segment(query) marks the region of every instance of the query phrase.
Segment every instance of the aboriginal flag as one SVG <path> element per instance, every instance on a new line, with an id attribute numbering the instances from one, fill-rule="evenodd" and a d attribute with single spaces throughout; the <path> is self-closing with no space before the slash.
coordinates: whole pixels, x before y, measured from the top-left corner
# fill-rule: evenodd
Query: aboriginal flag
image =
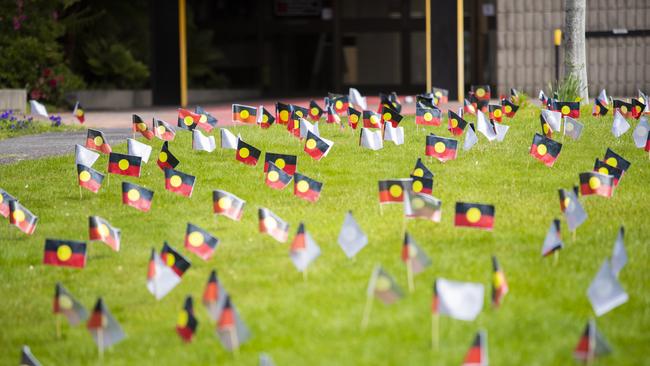
<path id="1" fill-rule="evenodd" d="M 455 208 L 455 226 L 460 227 L 474 227 L 488 230 L 492 230 L 494 226 L 495 212 L 495 208 L 493 205 L 474 203 L 457 202 Z"/>
<path id="2" fill-rule="evenodd" d="M 406 232 L 404 238 L 402 249 L 401 256 L 402 261 L 411 266 L 411 270 L 414 275 L 423 272 L 425 268 L 431 265 L 431 260 L 415 241 L 408 232 Z"/>
<path id="3" fill-rule="evenodd" d="M 551 139 L 536 133 L 533 140 L 529 153 L 538 160 L 542 162 L 547 166 L 552 167 L 557 159 L 562 148 L 562 144 Z"/>
<path id="4" fill-rule="evenodd" d="M 597 329 L 596 326 L 595 320 L 591 319 L 587 324 L 579 341 L 574 350 L 574 358 L 580 361 L 585 361 L 589 364 L 596 358 L 610 353 L 611 349 L 608 343 Z"/>
<path id="5" fill-rule="evenodd" d="M 187 296 L 183 307 L 178 315 L 176 326 L 176 331 L 183 341 L 187 342 L 191 342 L 194 335 L 198 326 L 198 322 L 194 314 L 193 304 L 193 300 L 191 296 Z"/>
<path id="6" fill-rule="evenodd" d="M 330 124 L 332 123 L 336 123 L 337 124 L 341 122 L 340 119 L 339 115 L 334 111 L 334 107 L 331 105 L 326 106 L 327 114 L 326 122 Z M 341 123 L 341 128 L 343 129 L 344 127 Z"/>
<path id="7" fill-rule="evenodd" d="M 109 156 L 108 172 L 115 174 L 128 176 L 139 177 L 141 170 L 141 157 L 111 152 Z"/>
<path id="8" fill-rule="evenodd" d="M 293 112 L 293 113 L 298 117 L 294 119 L 304 118 L 308 118 L 309 114 L 309 109 L 299 106 L 295 105 L 291 105 Z"/>
<path id="9" fill-rule="evenodd" d="M 555 102 L 555 110 L 562 112 L 562 116 L 568 116 L 572 118 L 579 118 L 580 114 L 580 102 Z"/>
<path id="10" fill-rule="evenodd" d="M 594 100 L 594 104 L 592 110 L 592 115 L 595 116 L 603 116 L 607 115 L 608 111 L 608 109 L 605 105 L 599 98 L 595 98 Z"/>
<path id="11" fill-rule="evenodd" d="M 212 270 L 203 293 L 203 297 L 202 301 L 207 310 L 210 317 L 213 321 L 218 321 L 226 296 L 226 291 L 218 279 L 216 270 Z"/>
<path id="12" fill-rule="evenodd" d="M 441 110 L 435 107 L 431 106 L 427 106 L 420 102 L 416 106 L 416 115 L 415 124 L 420 125 L 438 126 L 441 124 L 442 112 Z"/>
<path id="13" fill-rule="evenodd" d="M 38 217 L 33 214 L 22 205 L 16 200 L 12 200 L 14 201 L 9 201 L 9 220 L 11 224 L 19 228 L 23 232 L 29 235 L 33 234 L 38 220 Z"/>
<path id="14" fill-rule="evenodd" d="M 195 106 L 195 113 L 200 116 L 198 126 L 208 133 L 212 131 L 216 126 L 218 122 L 216 118 L 199 106 Z"/>
<path id="15" fill-rule="evenodd" d="M 106 306 L 101 298 L 99 297 L 90 318 L 87 323 L 87 327 L 91 334 L 99 349 L 103 350 L 119 342 L 125 338 L 125 334 Z"/>
<path id="16" fill-rule="evenodd" d="M 81 164 L 77 164 L 78 180 L 79 186 L 87 189 L 95 193 L 97 193 L 104 179 L 104 175 L 93 169 L 89 167 L 85 166 Z"/>
<path id="17" fill-rule="evenodd" d="M 485 331 L 479 331 L 475 336 L 474 340 L 472 344 L 467 352 L 464 360 L 462 366 L 488 366 L 488 357 L 487 336 Z"/>
<path id="18" fill-rule="evenodd" d="M 178 159 L 173 155 L 169 149 L 167 140 L 165 141 L 162 146 L 161 150 L 158 156 L 157 164 L 162 170 L 169 169 L 174 169 L 179 163 Z"/>
<path id="19" fill-rule="evenodd" d="M 399 112 L 392 108 L 387 106 L 383 105 L 381 109 L 381 110 L 382 123 L 387 123 L 387 122 L 391 123 L 394 128 L 398 127 L 399 124 L 403 118 L 403 117 Z"/>
<path id="20" fill-rule="evenodd" d="M 213 254 L 220 240 L 203 229 L 188 222 L 184 242 L 185 248 L 199 256 L 202 259 L 207 261 Z"/>
<path id="21" fill-rule="evenodd" d="M 491 93 L 490 86 L 488 85 L 472 85 L 471 87 L 471 91 L 472 93 L 475 97 L 477 101 L 488 101 L 491 97 Z"/>
<path id="22" fill-rule="evenodd" d="M 310 101 L 309 112 L 309 118 L 313 121 L 319 121 L 323 113 L 323 111 L 316 101 L 312 100 Z"/>
<path id="23" fill-rule="evenodd" d="M 448 129 L 452 135 L 457 136 L 462 135 L 467 125 L 467 123 L 462 117 L 450 110 L 448 112 Z"/>
<path id="24" fill-rule="evenodd" d="M 182 277 L 186 271 L 190 268 L 191 264 L 188 260 L 166 242 L 165 241 L 163 247 L 161 251 L 161 258 L 164 263 L 169 267 L 180 277 Z"/>
<path id="25" fill-rule="evenodd" d="M 501 105 L 496 105 L 490 104 L 488 105 L 489 115 L 489 119 L 497 122 L 501 123 L 502 121 L 503 114 Z"/>
<path id="26" fill-rule="evenodd" d="M 188 130 L 194 130 L 197 126 L 200 120 L 201 116 L 197 114 L 185 109 L 179 108 L 178 111 L 178 115 L 177 126 L 183 129 Z"/>
<path id="27" fill-rule="evenodd" d="M 378 182 L 379 194 L 379 200 L 380 204 L 397 203 L 403 203 L 404 197 L 404 191 L 410 189 L 412 179 L 401 179 L 381 180 Z"/>
<path id="28" fill-rule="evenodd" d="M 618 109 L 621 114 L 626 118 L 630 118 L 632 117 L 632 113 L 633 105 L 624 101 L 617 99 L 613 100 L 613 106 L 616 111 Z"/>
<path id="29" fill-rule="evenodd" d="M 122 203 L 135 208 L 141 211 L 146 212 L 150 211 L 151 203 L 153 198 L 154 192 L 138 185 L 127 182 L 122 182 Z"/>
<path id="30" fill-rule="evenodd" d="M 449 90 L 435 87 L 433 87 L 432 90 L 433 95 L 438 99 L 440 103 L 448 103 L 448 100 Z"/>
<path id="31" fill-rule="evenodd" d="M 251 124 L 256 123 L 257 117 L 257 108 L 250 106 L 243 105 L 237 104 L 232 104 L 232 120 L 236 122 L 247 123 Z"/>
<path id="32" fill-rule="evenodd" d="M 294 176 L 294 195 L 300 198 L 304 199 L 308 201 L 314 202 L 318 201 L 322 189 L 323 183 L 312 179 L 306 176 L 296 172 Z"/>
<path id="33" fill-rule="evenodd" d="M 492 293 L 492 304 L 496 307 L 500 306 L 506 294 L 508 293 L 509 289 L 505 275 L 496 257 L 493 254 L 492 259 L 493 272 Z"/>
<path id="34" fill-rule="evenodd" d="M 110 154 L 112 150 L 104 135 L 101 131 L 90 129 L 88 129 L 85 147 L 89 149 L 101 152 L 106 154 Z"/>
<path id="35" fill-rule="evenodd" d="M 308 130 L 307 136 L 306 143 L 305 141 L 304 151 L 314 159 L 316 160 L 320 160 L 327 155 L 329 151 L 333 144 L 333 142 L 326 139 L 320 137 Z"/>
<path id="36" fill-rule="evenodd" d="M 228 192 L 221 190 L 213 190 L 213 212 L 216 214 L 222 215 L 232 219 L 238 221 L 240 220 L 243 213 L 243 209 L 245 205 L 245 201 L 238 197 Z"/>
<path id="37" fill-rule="evenodd" d="M 380 114 L 374 112 L 369 110 L 364 110 L 363 113 L 363 127 L 366 128 L 381 128 L 382 124 L 381 118 Z"/>
<path id="38" fill-rule="evenodd" d="M 614 183 L 614 187 L 616 187 L 622 177 L 623 173 L 622 169 L 611 166 L 605 162 L 596 158 L 593 171 L 606 175 L 610 175 L 613 176 Z"/>
<path id="39" fill-rule="evenodd" d="M 363 120 L 362 119 L 362 112 L 359 111 L 349 106 L 348 111 L 348 123 L 352 129 L 357 129 L 359 121 Z M 365 125 L 365 121 L 364 119 L 364 123 Z M 328 121 L 328 123 L 332 123 L 330 122 Z"/>
<path id="40" fill-rule="evenodd" d="M 426 136 L 426 144 L 425 155 L 434 157 L 440 161 L 443 162 L 456 159 L 457 155 L 457 149 L 458 141 L 450 138 L 445 138 L 431 134 L 431 135 Z"/>
<path id="41" fill-rule="evenodd" d="M 540 114 L 540 121 L 542 133 L 546 138 L 552 138 L 553 130 L 550 124 L 547 122 L 542 114 L 541 116 Z"/>
<path id="42" fill-rule="evenodd" d="M 245 142 L 241 139 L 238 139 L 237 149 L 236 156 L 236 160 L 237 160 L 247 165 L 254 166 L 256 165 L 261 154 L 260 150 Z"/>
<path id="43" fill-rule="evenodd" d="M 631 165 L 631 163 L 627 160 L 609 148 L 607 148 L 604 158 L 606 164 L 621 169 L 626 173 Z"/>
<path id="44" fill-rule="evenodd" d="M 300 131 L 300 118 L 302 118 L 298 116 L 295 111 L 291 113 L 291 117 L 288 123 L 287 124 L 287 131 L 293 135 L 294 137 L 301 138 Z"/>
<path id="45" fill-rule="evenodd" d="M 74 326 L 87 319 L 88 315 L 87 311 L 72 295 L 63 285 L 57 282 L 55 288 L 55 293 L 53 301 L 53 314 L 63 314 L 67 318 L 70 325 Z"/>
<path id="46" fill-rule="evenodd" d="M 519 108 L 519 106 L 518 106 L 508 99 L 504 98 L 503 100 L 502 98 L 502 110 L 506 117 L 510 118 L 514 117 Z"/>
<path id="47" fill-rule="evenodd" d="M 610 197 L 613 195 L 614 183 L 614 177 L 610 175 L 607 175 L 596 172 L 588 172 L 579 174 L 580 186 L 580 192 L 582 196 L 591 195 L 599 195 L 605 197 Z"/>
<path id="48" fill-rule="evenodd" d="M 86 243 L 84 242 L 68 240 L 46 239 L 43 263 L 46 264 L 56 266 L 62 266 L 78 268 L 84 268 L 86 263 Z"/>
<path id="49" fill-rule="evenodd" d="M 132 124 L 133 132 L 138 132 L 142 134 L 142 136 L 149 140 L 153 139 L 154 135 L 153 131 L 149 130 L 147 124 L 143 121 L 141 117 L 136 114 L 132 114 Z"/>
<path id="50" fill-rule="evenodd" d="M 297 164 L 297 156 L 293 155 L 281 154 L 275 153 L 265 152 L 265 157 L 264 172 L 268 172 L 268 164 L 272 163 L 285 172 L 290 175 L 292 175 L 295 173 Z"/>
<path id="51" fill-rule="evenodd" d="M 258 212 L 259 226 L 259 232 L 268 234 L 276 240 L 283 243 L 287 241 L 288 235 L 289 224 L 287 223 L 274 213 L 270 210 L 266 208 L 259 208 Z"/>
<path id="52" fill-rule="evenodd" d="M 638 120 L 641 116 L 646 107 L 646 105 L 636 99 L 632 99 L 631 103 L 632 105 L 631 113 L 632 117 Z"/>
<path id="53" fill-rule="evenodd" d="M 412 176 L 411 190 L 415 193 L 419 193 L 431 195 L 433 187 L 433 179 L 431 178 L 418 177 Z"/>
<path id="54" fill-rule="evenodd" d="M 10 207 L 9 205 L 11 201 L 16 201 L 16 199 L 7 192 L 1 189 L 0 190 L 0 215 L 1 215 L 5 217 L 9 217 L 10 213 Z"/>
<path id="55" fill-rule="evenodd" d="M 171 192 L 173 192 L 187 197 L 191 197 L 195 183 L 196 177 L 188 174 L 183 173 L 179 171 L 171 169 L 164 169 L 165 177 L 165 189 Z"/>
<path id="56" fill-rule="evenodd" d="M 417 158 L 416 164 L 411 174 L 411 177 L 419 177 L 433 179 L 434 175 L 428 167 L 422 162 L 421 158 Z"/>
<path id="57" fill-rule="evenodd" d="M 262 106 L 261 109 L 261 113 L 259 117 L 258 115 L 258 122 L 261 128 L 264 129 L 268 129 L 275 122 L 275 118 L 267 109 Z"/>
<path id="58" fill-rule="evenodd" d="M 153 118 L 153 123 L 154 135 L 164 141 L 170 141 L 174 140 L 175 136 L 175 131 L 173 127 L 166 122 L 158 119 Z"/>
<path id="59" fill-rule="evenodd" d="M 89 216 L 89 240 L 97 240 L 101 241 L 105 243 L 115 251 L 119 251 L 120 245 L 121 231 L 118 229 L 111 226 L 108 221 L 98 216 Z"/>
<path id="60" fill-rule="evenodd" d="M 80 102 L 78 100 L 75 104 L 72 114 L 76 117 L 82 125 L 85 121 L 85 112 Z"/>
<path id="61" fill-rule="evenodd" d="M 467 113 L 476 115 L 476 109 L 475 105 L 471 103 L 468 99 L 464 99 L 464 112 Z"/>
<path id="62" fill-rule="evenodd" d="M 276 106 L 276 119 L 278 123 L 282 125 L 286 125 L 288 123 L 291 116 L 292 110 L 291 106 L 277 101 Z"/>
<path id="63" fill-rule="evenodd" d="M 264 166 L 267 166 L 267 171 L 265 177 L 265 184 L 270 187 L 277 190 L 281 190 L 285 188 L 292 180 L 292 176 L 288 174 L 283 170 L 277 167 L 274 163 L 270 162 Z"/>
<path id="64" fill-rule="evenodd" d="M 373 271 L 368 287 L 367 292 L 368 297 L 373 296 L 381 301 L 386 305 L 390 305 L 394 303 L 404 296 L 403 292 L 396 282 L 394 278 L 389 274 L 378 264 Z"/>
<path id="65" fill-rule="evenodd" d="M 348 96 L 340 96 L 338 97 L 337 97 L 332 100 L 332 104 L 336 113 L 340 115 L 348 111 L 349 103 Z"/>

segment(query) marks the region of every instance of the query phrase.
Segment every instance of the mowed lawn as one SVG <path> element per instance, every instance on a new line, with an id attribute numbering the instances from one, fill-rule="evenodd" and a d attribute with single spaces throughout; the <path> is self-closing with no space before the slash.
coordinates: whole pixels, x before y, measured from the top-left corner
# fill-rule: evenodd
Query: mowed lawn
<path id="1" fill-rule="evenodd" d="M 631 300 L 597 319 L 597 326 L 613 347 L 613 353 L 595 362 L 599 365 L 649 365 L 647 351 L 650 344 L 649 203 L 650 161 L 647 153 L 635 148 L 630 131 L 618 140 L 610 133 L 612 117 L 592 118 L 587 107 L 582 112 L 585 129 L 578 142 L 567 137 L 555 167 L 548 168 L 527 154 L 535 132 L 540 130 L 538 106 L 529 106 L 507 123 L 512 125 L 504 142 L 489 143 L 481 134 L 479 145 L 444 164 L 424 159 L 434 174 L 434 195 L 442 200 L 442 223 L 410 220 L 406 228 L 431 257 L 434 264 L 415 278 L 416 292 L 408 294 L 405 267 L 400 258 L 403 235 L 402 205 L 388 205 L 379 211 L 377 180 L 408 177 L 418 157 L 424 157 L 426 133 L 432 132 L 449 138 L 446 126 L 416 130 L 412 115 L 403 120 L 407 142 L 399 147 L 388 141 L 382 151 L 371 151 L 358 147 L 359 133 L 320 122 L 321 135 L 336 142 L 328 156 L 317 162 L 301 150 L 303 146 L 280 125 L 267 130 L 245 126 L 229 128 L 260 150 L 298 155 L 298 171 L 325 183 L 319 203 L 310 203 L 293 196 L 293 184 L 279 192 L 264 185 L 263 160 L 254 168 L 235 161 L 235 151 L 218 149 L 211 153 L 191 151 L 191 134 L 180 130 L 169 148 L 181 160 L 178 170 L 198 176 L 193 197 L 185 198 L 164 190 L 164 175 L 154 162 L 162 142 L 152 141 L 154 153 L 139 179 L 111 175 L 97 195 L 85 190 L 80 200 L 73 155 L 0 166 L 0 187 L 14 195 L 40 219 L 34 236 L 27 236 L 7 224 L 0 226 L 0 364 L 17 364 L 22 344 L 27 344 L 44 365 L 86 365 L 98 362 L 97 348 L 84 325 L 72 328 L 63 322 L 61 339 L 56 338 L 52 302 L 56 281 L 60 281 L 90 310 L 100 295 L 128 336 L 104 355 L 103 365 L 148 364 L 167 365 L 256 364 L 259 352 L 268 352 L 278 365 L 460 365 L 477 329 L 487 329 L 490 361 L 495 365 L 573 365 L 572 351 L 588 319 L 594 315 L 585 292 L 606 257 L 610 256 L 619 225 L 626 225 L 625 245 L 630 259 L 619 277 Z M 578 231 L 574 243 L 561 215 L 557 190 L 578 184 L 578 173 L 592 170 L 595 158 L 602 158 L 608 146 L 633 163 L 611 199 L 595 196 L 581 198 L 589 217 Z M 441 317 L 439 352 L 430 349 L 432 283 L 436 277 L 486 284 L 484 312 L 472 323 Z M 215 269 L 253 335 L 236 358 L 222 347 L 200 299 L 211 269 Z M 100 215 L 122 230 L 122 250 L 115 252 L 101 242 L 90 243 L 86 268 L 81 270 L 42 265 L 45 238 L 88 240 L 88 215 Z M 159 251 L 165 239 L 193 262 L 180 285 L 159 302 L 146 289 L 147 267 L 152 246 Z M 408 295 L 391 307 L 374 300 L 368 330 L 360 329 L 369 276 L 377 262 L 393 275 Z M 496 224 L 493 232 L 453 227 L 455 201 L 487 203 L 496 205 Z M 323 251 L 311 267 L 306 282 L 289 260 L 289 245 L 301 220 Z M 346 258 L 336 241 L 345 213 L 350 209 L 369 237 L 369 245 L 352 260 Z M 188 221 L 208 230 L 221 240 L 213 258 L 205 262 L 182 247 Z M 289 243 L 281 244 L 258 232 L 257 207 L 268 207 L 291 224 Z M 213 189 L 226 189 L 247 201 L 241 222 L 212 215 Z M 185 345 L 175 333 L 176 320 L 186 295 L 193 295 L 199 326 L 194 342 Z M 121 182 L 127 180 L 155 190 L 151 212 L 145 214 L 121 203 Z M 491 260 L 493 254 L 499 258 L 511 289 L 502 307 L 494 309 L 490 306 Z M 554 267 L 552 257 L 540 258 L 541 245 L 553 217 L 561 218 L 565 247 Z M 103 155 L 94 166 L 105 173 L 108 159 Z M 114 146 L 114 151 L 126 153 L 126 144 Z"/>

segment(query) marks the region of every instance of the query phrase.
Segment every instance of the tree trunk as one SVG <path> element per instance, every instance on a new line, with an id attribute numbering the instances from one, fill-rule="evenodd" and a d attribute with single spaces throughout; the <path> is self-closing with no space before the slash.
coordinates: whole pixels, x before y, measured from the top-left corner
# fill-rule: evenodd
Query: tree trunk
<path id="1" fill-rule="evenodd" d="M 579 95 L 582 99 L 583 104 L 588 103 L 588 86 L 586 64 L 586 49 L 585 32 L 586 10 L 586 0 L 565 0 L 565 21 L 566 25 L 565 40 L 565 77 L 572 74 L 578 78 L 580 86 Z"/>

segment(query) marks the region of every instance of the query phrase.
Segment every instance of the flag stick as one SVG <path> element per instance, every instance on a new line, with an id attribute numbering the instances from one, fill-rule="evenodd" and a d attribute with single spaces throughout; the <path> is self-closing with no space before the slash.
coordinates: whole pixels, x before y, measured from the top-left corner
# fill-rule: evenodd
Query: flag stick
<path id="1" fill-rule="evenodd" d="M 82 188 L 80 185 L 79 188 L 80 200 L 82 200 Z"/>
<path id="2" fill-rule="evenodd" d="M 439 314 L 437 313 L 433 313 L 435 314 L 432 314 L 432 348 L 437 351 L 439 348 Z"/>
<path id="3" fill-rule="evenodd" d="M 574 242 L 576 241 L 577 231 L 577 227 L 575 231 L 574 229 L 572 232 L 572 241 Z"/>
<path id="4" fill-rule="evenodd" d="M 303 272 L 302 271 L 303 279 L 306 282 L 308 278 L 308 268 L 305 268 Z"/>
<path id="5" fill-rule="evenodd" d="M 368 295 L 364 310 L 361 326 L 363 331 L 367 328 L 367 327 L 369 319 L 372 306 L 372 295 Z"/>
<path id="6" fill-rule="evenodd" d="M 230 336 L 231 346 L 233 352 L 233 356 L 237 358 L 239 351 L 239 346 L 237 337 L 236 333 L 236 329 L 234 326 L 229 332 Z"/>
<path id="7" fill-rule="evenodd" d="M 409 289 L 410 293 L 414 292 L 414 284 L 413 275 L 412 260 L 409 258 L 406 263 L 407 273 L 407 277 Z"/>
<path id="8" fill-rule="evenodd" d="M 100 327 L 98 330 L 98 351 L 99 359 L 102 360 L 103 360 L 103 328 Z"/>
<path id="9" fill-rule="evenodd" d="M 61 317 L 60 315 L 56 315 L 56 336 L 58 340 L 61 336 L 61 324 L 60 326 L 61 321 Z"/>
<path id="10" fill-rule="evenodd" d="M 554 253 L 553 266 L 556 266 L 559 260 L 559 250 L 555 250 Z"/>

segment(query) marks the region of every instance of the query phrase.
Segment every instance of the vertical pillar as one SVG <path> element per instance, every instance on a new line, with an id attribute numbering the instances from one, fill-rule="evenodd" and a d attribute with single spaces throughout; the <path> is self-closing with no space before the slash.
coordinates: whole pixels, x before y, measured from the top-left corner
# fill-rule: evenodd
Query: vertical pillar
<path id="1" fill-rule="evenodd" d="M 152 92 L 152 101 L 154 105 L 178 105 L 180 100 L 180 79 L 179 75 L 180 63 L 179 57 L 175 57 L 172 55 L 179 55 L 179 29 L 178 24 L 179 16 L 178 0 L 151 0 L 149 3 L 149 8 L 151 32 L 150 80 Z"/>

